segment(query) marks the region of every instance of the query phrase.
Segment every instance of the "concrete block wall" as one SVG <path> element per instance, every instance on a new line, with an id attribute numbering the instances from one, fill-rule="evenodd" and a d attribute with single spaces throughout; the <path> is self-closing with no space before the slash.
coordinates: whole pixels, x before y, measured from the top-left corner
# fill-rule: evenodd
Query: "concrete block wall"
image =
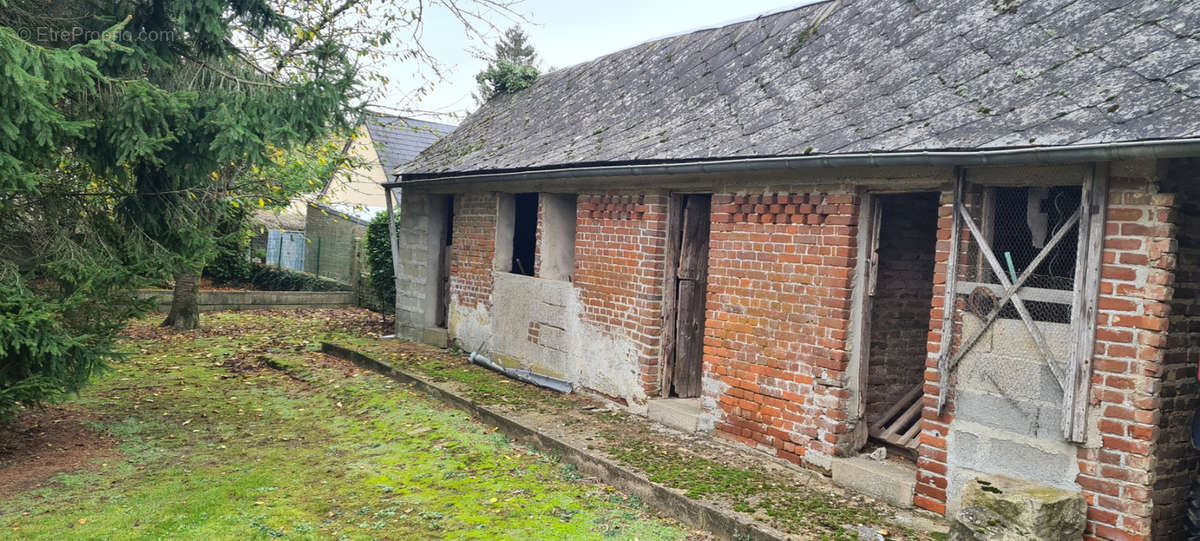
<path id="1" fill-rule="evenodd" d="M 530 369 L 541 374 L 577 382 L 578 378 L 568 363 L 569 343 L 567 335 L 575 326 L 572 320 L 577 309 L 574 292 L 569 282 L 553 281 L 511 273 L 496 273 L 493 281 L 492 326 L 493 332 L 492 346 L 497 355 L 495 360 L 507 366 Z"/>
<path id="2" fill-rule="evenodd" d="M 930 285 L 933 273 L 938 197 L 937 193 L 883 195 L 881 205 L 882 219 L 880 231 L 876 292 L 872 299 L 867 387 L 865 392 L 867 420 L 873 425 L 878 417 L 923 380 L 926 351 L 927 320 L 932 292 Z"/>
<path id="3" fill-rule="evenodd" d="M 710 245 L 707 317 L 704 349 L 704 404 L 718 434 L 771 452 L 794 463 L 807 462 L 828 470 L 832 456 L 844 452 L 849 443 L 846 341 L 850 317 L 852 275 L 856 259 L 858 196 L 843 189 L 830 189 L 792 193 L 714 194 Z"/>
<path id="4" fill-rule="evenodd" d="M 396 219 L 398 239 L 397 248 L 396 305 L 395 309 L 397 334 L 419 341 L 419 329 L 425 326 L 426 317 L 425 310 L 430 282 L 428 262 L 431 256 L 428 243 L 421 241 L 428 235 L 430 226 L 431 195 L 417 192 L 406 192 L 401 199 Z"/>

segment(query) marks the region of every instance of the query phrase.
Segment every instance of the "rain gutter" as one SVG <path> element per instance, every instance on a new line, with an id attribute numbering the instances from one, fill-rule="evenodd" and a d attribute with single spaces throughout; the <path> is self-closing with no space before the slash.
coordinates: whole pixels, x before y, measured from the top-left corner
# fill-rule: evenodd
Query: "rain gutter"
<path id="1" fill-rule="evenodd" d="M 488 184 L 524 181 L 565 180 L 584 178 L 698 174 L 716 174 L 742 172 L 781 171 L 803 169 L 854 167 L 1041 165 L 1200 156 L 1200 139 L 1163 140 L 990 150 L 956 151 L 877 152 L 817 155 L 762 157 L 639 164 L 568 166 L 495 172 L 484 171 L 468 173 L 397 173 L 397 182 L 385 183 L 386 188 L 407 187 Z"/>

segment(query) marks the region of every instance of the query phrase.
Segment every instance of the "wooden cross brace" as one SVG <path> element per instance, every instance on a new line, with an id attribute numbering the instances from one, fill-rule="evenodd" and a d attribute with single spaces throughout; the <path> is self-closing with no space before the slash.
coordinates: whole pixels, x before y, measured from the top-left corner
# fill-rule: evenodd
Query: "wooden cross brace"
<path id="1" fill-rule="evenodd" d="M 988 242 L 964 206 L 955 204 L 956 211 L 967 226 L 973 238 L 979 245 L 979 250 L 1001 283 L 1004 293 L 978 329 L 960 345 L 957 352 L 951 358 L 949 348 L 944 348 L 942 354 L 944 360 L 948 358 L 948 362 L 938 364 L 942 366 L 938 405 L 939 414 L 944 410 L 947 395 L 949 374 L 954 370 L 962 359 L 997 318 L 1006 304 L 1011 301 L 1034 340 L 1042 357 L 1047 363 L 1060 388 L 1066 388 L 1066 379 L 1061 367 L 1050 351 L 1044 337 L 1018 294 L 1019 290 L 1059 243 L 1065 238 L 1068 231 L 1081 220 L 1082 204 L 1058 230 L 1016 280 L 1012 282 L 1004 271 Z M 945 307 L 947 311 L 945 317 L 951 317 L 952 304 Z"/>

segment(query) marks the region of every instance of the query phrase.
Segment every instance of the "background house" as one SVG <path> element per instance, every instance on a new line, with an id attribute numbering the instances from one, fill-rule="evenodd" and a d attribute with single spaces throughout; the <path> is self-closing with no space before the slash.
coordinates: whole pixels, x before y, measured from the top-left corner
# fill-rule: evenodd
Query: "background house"
<path id="1" fill-rule="evenodd" d="M 453 130 L 455 126 L 411 118 L 374 113 L 366 117 L 360 125 L 357 137 L 350 142 L 346 150 L 360 166 L 344 173 L 340 172 L 327 182 L 316 197 L 299 199 L 278 214 L 265 213 L 259 218 L 268 230 L 256 239 L 257 247 L 266 250 L 268 263 L 308 272 L 350 283 L 359 264 L 356 259 L 366 224 L 386 206 L 382 184 L 388 181 L 387 171 L 391 171 L 410 160 L 435 141 Z"/>
<path id="2" fill-rule="evenodd" d="M 855 455 L 867 445 L 885 445 L 913 460 L 863 478 L 888 480 L 894 502 L 954 515 L 966 486 L 980 475 L 1000 474 L 1080 494 L 1088 505 L 1086 537 L 1100 539 L 1180 538 L 1189 483 L 1200 473 L 1200 455 L 1188 444 L 1189 426 L 1200 403 L 1195 269 L 1200 263 L 1200 99 L 1193 84 L 1200 72 L 1200 43 L 1188 35 L 1200 13 L 1197 3 L 1064 1 L 1010 3 L 864 0 L 820 3 L 731 25 L 659 40 L 542 76 L 528 90 L 494 99 L 407 165 L 394 185 L 405 191 L 398 220 L 397 333 L 415 339 L 448 339 L 504 363 L 563 379 L 638 412 L 720 436 L 826 472 L 861 466 Z"/>

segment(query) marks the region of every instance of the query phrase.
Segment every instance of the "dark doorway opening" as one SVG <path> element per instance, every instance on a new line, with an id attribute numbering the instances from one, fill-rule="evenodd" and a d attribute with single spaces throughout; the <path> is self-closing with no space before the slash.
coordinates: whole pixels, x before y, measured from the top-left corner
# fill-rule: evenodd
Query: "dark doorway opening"
<path id="1" fill-rule="evenodd" d="M 709 239 L 711 216 L 711 195 L 676 195 L 671 201 L 667 258 L 667 289 L 664 301 L 664 342 L 666 363 L 663 390 L 665 396 L 683 398 L 700 397 L 702 372 L 702 352 L 705 324 Z"/>
<path id="2" fill-rule="evenodd" d="M 438 298 L 435 317 L 435 326 L 439 328 L 446 328 L 448 315 L 450 296 L 449 289 L 453 239 L 454 209 L 454 196 L 445 196 L 445 203 L 444 224 L 443 222 L 444 234 L 439 261 L 438 288 Z"/>
<path id="3" fill-rule="evenodd" d="M 538 216 L 538 193 L 522 193 L 514 195 L 514 204 L 513 255 L 511 273 L 533 276 L 535 271 L 534 264 L 536 248 L 536 239 Z"/>
<path id="4" fill-rule="evenodd" d="M 922 390 L 926 362 L 930 312 L 932 303 L 937 227 L 940 194 L 933 192 L 880 195 L 873 196 L 871 234 L 872 265 L 865 285 L 869 306 L 868 348 L 866 358 L 868 373 L 865 395 L 865 410 L 870 436 L 900 448 L 915 449 L 918 440 Z"/>

